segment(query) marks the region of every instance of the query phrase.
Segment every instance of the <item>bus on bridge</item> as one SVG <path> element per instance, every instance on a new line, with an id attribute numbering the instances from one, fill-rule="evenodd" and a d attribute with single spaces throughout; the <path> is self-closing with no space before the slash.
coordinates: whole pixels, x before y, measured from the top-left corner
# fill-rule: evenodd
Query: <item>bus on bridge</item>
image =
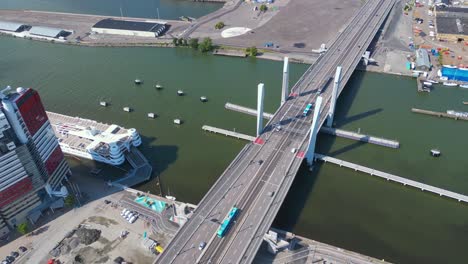
<path id="1" fill-rule="evenodd" d="M 312 107 L 312 104 L 309 103 L 306 107 L 303 112 L 303 116 L 306 117 L 310 111 Z"/>
<path id="2" fill-rule="evenodd" d="M 229 229 L 232 222 L 233 222 L 237 215 L 239 210 L 237 207 L 233 207 L 230 211 L 228 215 L 222 223 L 220 227 L 217 232 L 217 236 L 220 238 L 224 237 L 224 236 L 227 232 Z"/>

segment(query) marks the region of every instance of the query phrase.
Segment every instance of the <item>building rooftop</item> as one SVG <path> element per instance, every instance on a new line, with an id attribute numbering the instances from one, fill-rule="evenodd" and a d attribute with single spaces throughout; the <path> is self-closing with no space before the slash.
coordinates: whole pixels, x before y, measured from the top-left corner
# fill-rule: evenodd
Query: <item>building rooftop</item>
<path id="1" fill-rule="evenodd" d="M 16 22 L 0 21 L 0 30 L 12 31 L 16 31 L 20 29 L 23 26 L 25 26 L 25 24 L 17 23 Z"/>
<path id="2" fill-rule="evenodd" d="M 444 17 L 437 17 L 437 21 L 436 25 L 438 34 L 453 34 L 464 35 L 468 35 L 468 18 L 464 18 Z"/>
<path id="3" fill-rule="evenodd" d="M 451 13 L 455 13 L 468 14 L 468 8 L 454 7 L 437 7 L 436 11 L 438 12 Z"/>
<path id="4" fill-rule="evenodd" d="M 115 29 L 126 30 L 139 31 L 154 32 L 158 31 L 160 28 L 164 27 L 166 23 L 164 22 L 143 22 L 123 20 L 118 20 L 112 19 L 108 18 L 110 19 L 105 19 L 98 22 L 92 27 L 94 28 L 98 28 Z"/>
<path id="5" fill-rule="evenodd" d="M 64 29 L 48 27 L 38 26 L 33 26 L 29 31 L 30 34 L 54 38 L 59 36 L 63 31 L 66 31 Z"/>
<path id="6" fill-rule="evenodd" d="M 422 66 L 426 66 L 426 67 L 430 68 L 431 66 L 429 59 L 429 57 L 428 53 L 426 49 L 419 49 L 417 50 L 416 51 L 416 66 L 417 68 Z"/>

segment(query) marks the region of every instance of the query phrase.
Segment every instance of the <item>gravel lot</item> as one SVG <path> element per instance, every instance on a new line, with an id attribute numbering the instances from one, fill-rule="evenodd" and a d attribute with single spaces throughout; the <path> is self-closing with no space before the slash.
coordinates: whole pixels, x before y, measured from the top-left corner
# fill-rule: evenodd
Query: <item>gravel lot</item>
<path id="1" fill-rule="evenodd" d="M 279 50 L 285 52 L 310 53 L 312 49 L 318 49 L 320 44 L 329 42 L 344 26 L 361 5 L 361 1 L 357 0 L 330 0 L 326 1 L 310 0 L 277 0 L 275 4 L 269 5 L 269 10 L 264 15 L 258 11 L 253 11 L 254 4 L 250 3 L 244 3 L 235 11 L 200 27 L 194 34 L 194 36 L 209 36 L 214 38 L 218 36 L 215 42 L 220 44 L 243 47 L 254 46 L 263 47 L 264 43 L 270 41 L 279 46 Z M 214 29 L 214 23 L 222 21 L 227 25 L 226 28 L 237 26 L 252 28 L 254 33 L 250 33 L 237 37 L 222 39 L 220 37 L 220 31 Z"/>

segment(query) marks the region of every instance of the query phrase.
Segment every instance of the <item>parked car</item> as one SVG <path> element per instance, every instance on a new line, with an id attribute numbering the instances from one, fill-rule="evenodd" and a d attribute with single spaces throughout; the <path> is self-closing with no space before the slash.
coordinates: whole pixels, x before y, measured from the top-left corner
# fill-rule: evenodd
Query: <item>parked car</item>
<path id="1" fill-rule="evenodd" d="M 17 258 L 19 255 L 19 253 L 15 251 L 14 251 L 12 252 L 11 252 L 10 256 L 11 256 L 15 258 Z"/>
<path id="2" fill-rule="evenodd" d="M 19 249 L 19 251 L 23 253 L 27 251 L 27 248 L 23 246 L 20 246 Z"/>

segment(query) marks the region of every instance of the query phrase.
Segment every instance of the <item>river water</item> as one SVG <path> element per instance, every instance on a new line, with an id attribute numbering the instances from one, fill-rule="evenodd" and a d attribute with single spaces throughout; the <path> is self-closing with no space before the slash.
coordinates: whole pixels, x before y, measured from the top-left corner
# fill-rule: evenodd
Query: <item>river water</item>
<path id="1" fill-rule="evenodd" d="M 218 3 L 194 2 L 187 0 L 0 0 L 0 9 L 24 9 L 59 12 L 82 13 L 102 15 L 115 16 L 139 17 L 148 18 L 157 18 L 159 13 L 160 18 L 169 19 L 177 19 L 183 15 L 197 18 L 212 12 L 223 6 Z"/>
<path id="2" fill-rule="evenodd" d="M 255 108 L 256 85 L 264 81 L 266 89 L 265 103 L 266 111 L 273 112 L 279 105 L 282 63 L 262 60 L 219 57 L 201 54 L 189 49 L 137 48 L 97 48 L 68 46 L 0 37 L 0 84 L 35 88 L 40 91 L 46 110 L 137 128 L 143 138 L 142 152 L 149 158 L 161 180 L 162 189 L 182 201 L 197 203 L 236 155 L 245 142 L 202 132 L 200 127 L 205 124 L 251 134 L 255 133 L 255 118 L 224 110 L 224 103 L 231 102 Z M 313 239 L 397 263 L 464 263 L 468 254 L 468 207 L 460 203 L 332 165 L 317 165 L 313 172 L 301 170 L 275 222 L 276 226 Z M 436 87 L 431 94 L 417 94 L 414 79 L 379 74 L 356 72 L 337 103 L 336 126 L 342 128 L 399 140 L 402 148 L 396 150 L 327 136 L 319 136 L 317 152 L 329 155 L 458 192 L 468 194 L 467 122 L 426 116 L 410 113 L 411 106 L 443 111 L 447 109 L 468 110 L 460 101 L 468 101 L 468 91 L 457 88 Z M 105 168 L 100 177 L 111 179 L 122 172 L 93 162 L 69 158 L 76 178 L 96 167 Z M 293 64 L 291 68 L 291 85 L 298 79 L 308 66 Z M 155 180 L 137 187 L 143 191 L 160 192 Z M 443 154 L 440 158 L 430 158 L 429 149 L 439 147 Z M 160 116 L 152 121 L 145 116 L 149 112 L 155 112 Z M 186 121 L 178 127 L 171 122 L 175 117 Z M 122 111 L 122 106 L 130 106 L 136 110 L 130 114 Z M 138 87 L 132 83 L 135 78 L 141 78 L 145 83 Z M 98 105 L 101 100 L 110 101 L 110 107 L 103 108 Z M 164 85 L 165 89 L 158 91 L 152 87 L 157 83 Z M 180 97 L 175 94 L 178 89 L 185 90 L 186 96 Z M 206 104 L 199 101 L 199 96 L 207 96 L 209 100 Z"/>

